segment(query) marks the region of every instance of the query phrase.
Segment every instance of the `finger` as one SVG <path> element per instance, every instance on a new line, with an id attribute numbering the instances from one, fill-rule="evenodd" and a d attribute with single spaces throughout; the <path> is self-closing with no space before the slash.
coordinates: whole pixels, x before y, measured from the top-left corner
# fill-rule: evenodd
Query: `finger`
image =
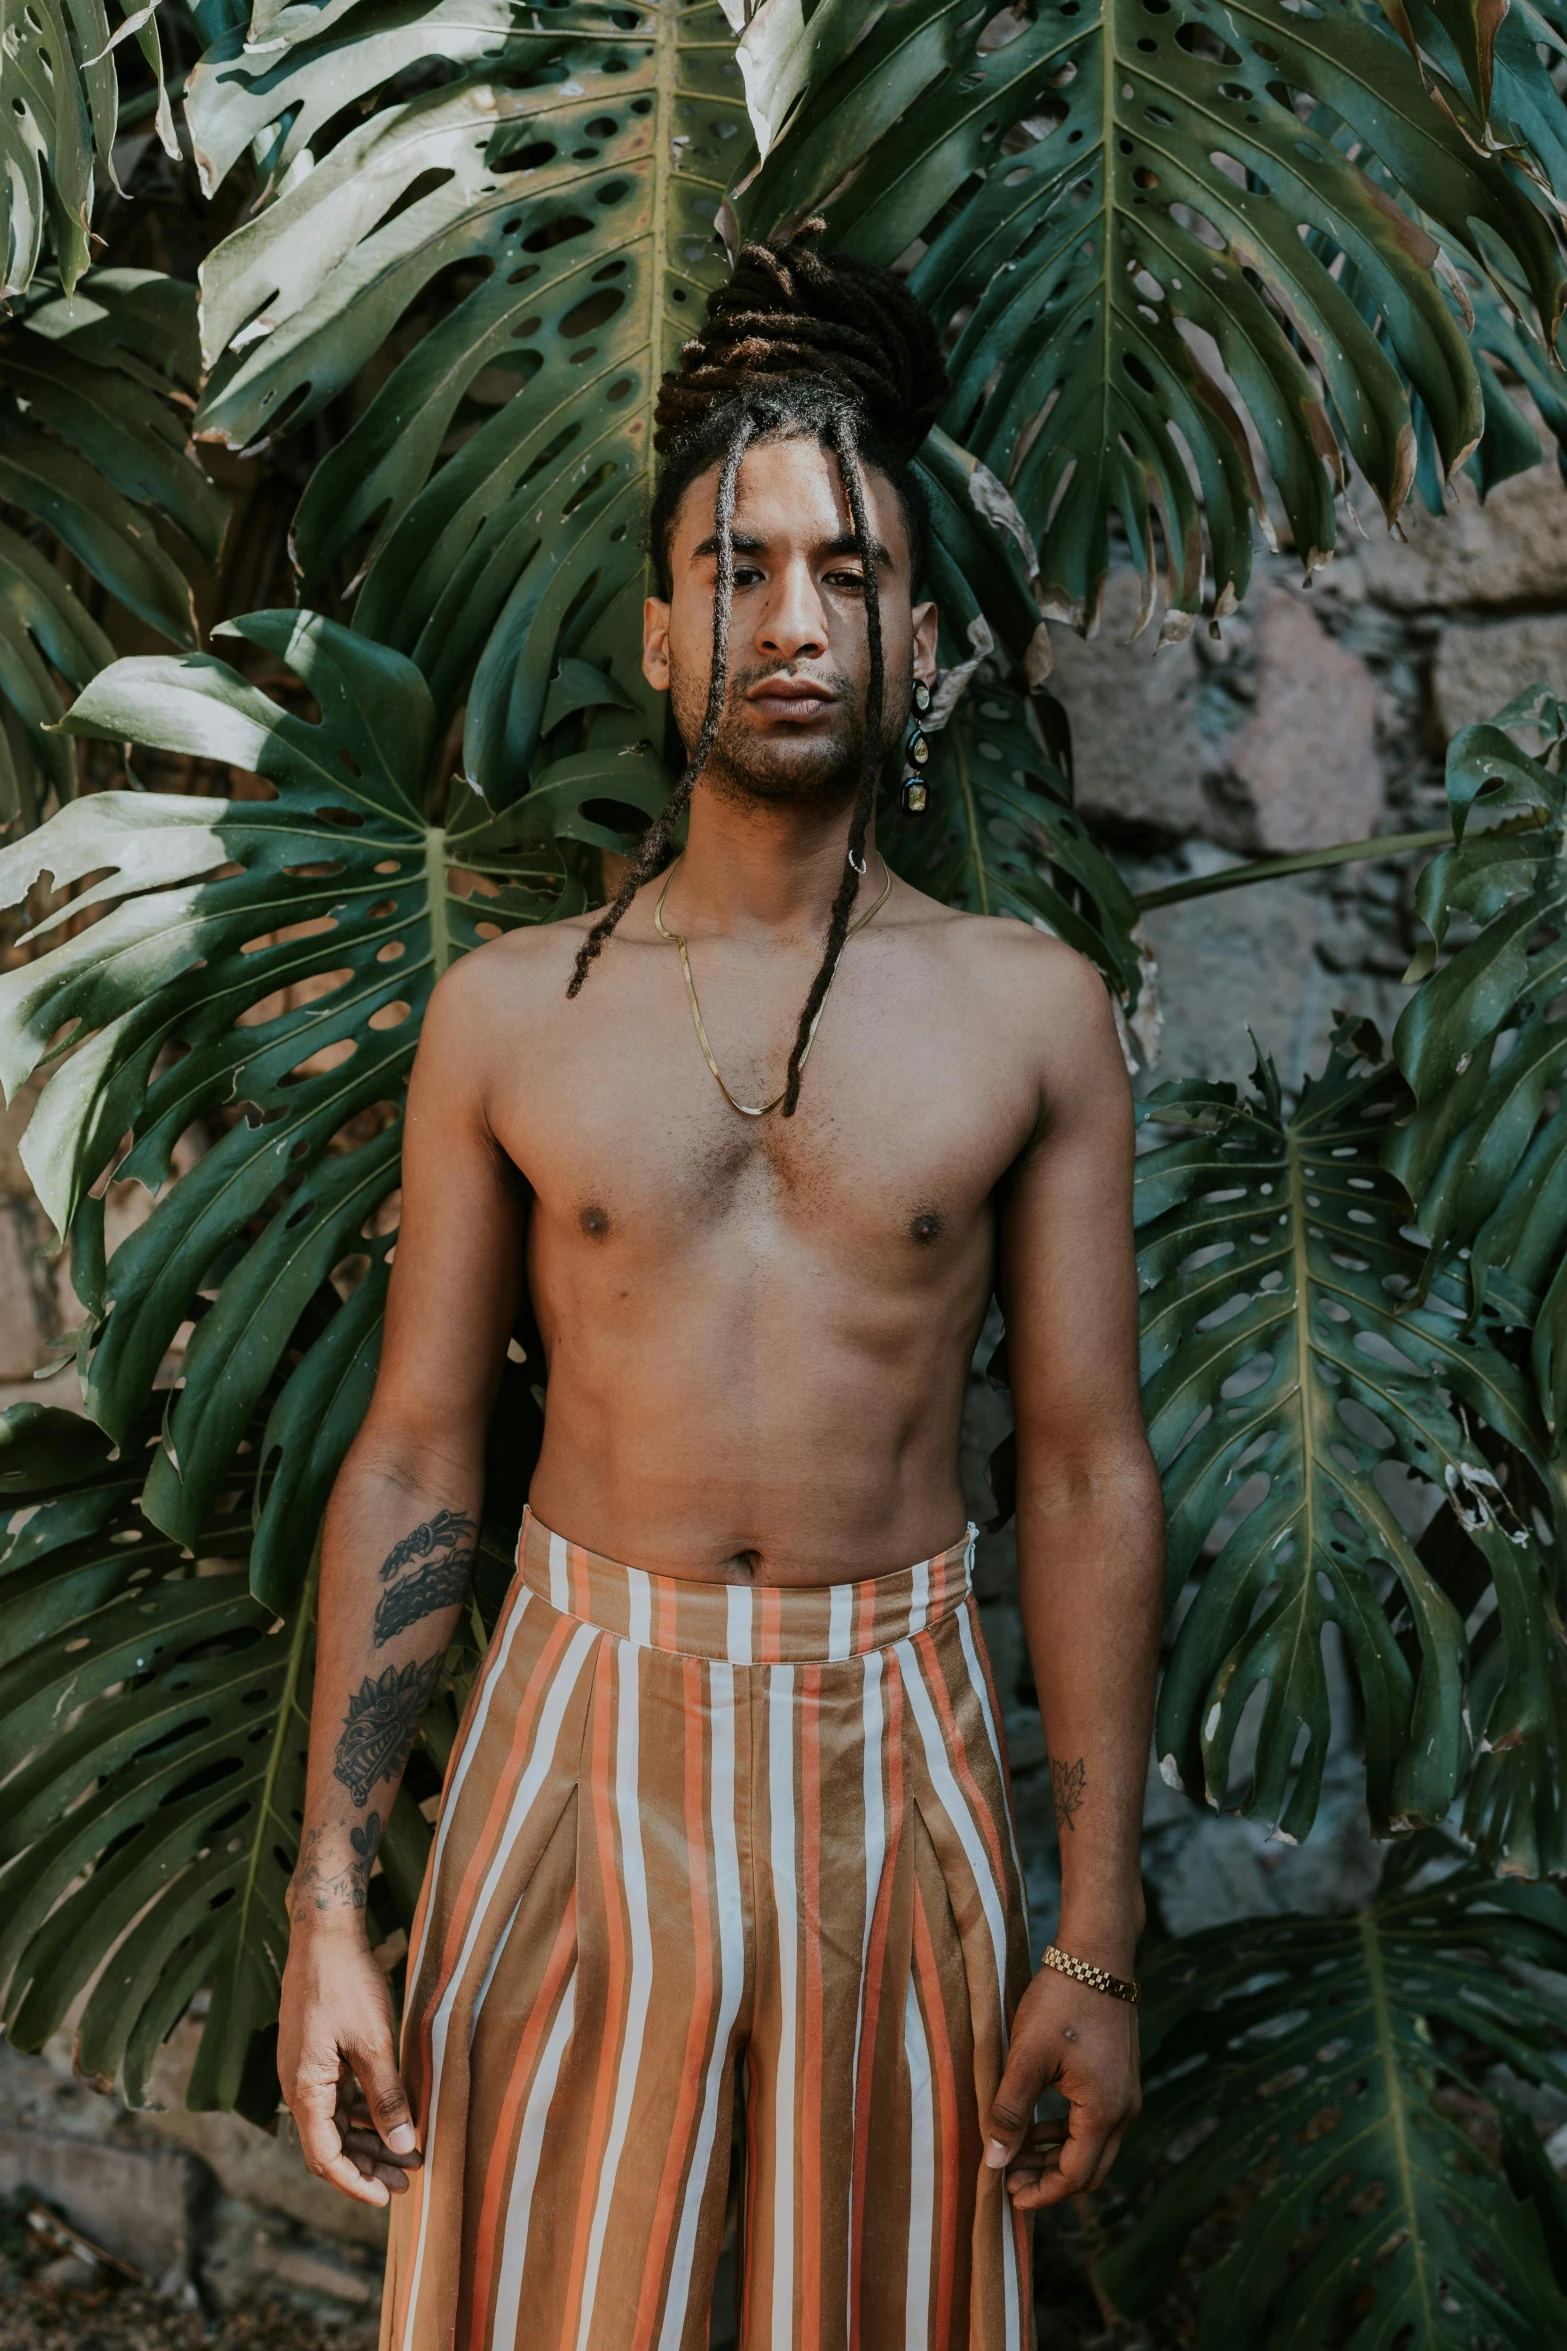
<path id="1" fill-rule="evenodd" d="M 1001 2169 L 1016 2155 L 1029 2128 L 1045 2079 L 1045 2063 L 1036 2049 L 1015 2040 L 991 2108 L 987 2129 L 985 2160 L 989 2168 Z"/>
<path id="2" fill-rule="evenodd" d="M 387 2200 L 387 2192 L 376 2183 L 364 2179 L 345 2151 L 335 2118 L 338 2084 L 334 2077 L 323 2074 L 312 2075 L 303 2069 L 293 2085 L 292 2111 L 302 2155 L 310 2171 L 353 2200 L 382 2206 Z"/>
<path id="3" fill-rule="evenodd" d="M 1110 2135 L 1110 2123 L 1086 2115 L 1080 2107 L 1073 2111 L 1069 2135 L 1060 2148 L 1056 2165 L 1043 2173 L 1038 2189 L 1025 2200 L 1025 2209 L 1059 2203 L 1091 2186 Z"/>
<path id="4" fill-rule="evenodd" d="M 397 2069 L 389 2028 L 373 2042 L 361 2043 L 347 2052 L 361 2088 L 372 2124 L 387 2148 L 395 2155 L 413 2155 L 417 2149 L 417 2136 L 410 2107 Z"/>
<path id="5" fill-rule="evenodd" d="M 1124 2123 L 1111 2134 L 1089 2186 L 1096 2191 L 1104 2182 L 1113 2165 L 1125 2134 Z"/>
<path id="6" fill-rule="evenodd" d="M 372 2126 L 355 2126 L 342 2135 L 345 2151 L 356 2157 L 363 2156 L 372 2163 L 385 2166 L 401 2175 L 403 2171 L 419 2168 L 423 2157 L 416 2151 L 404 2154 L 389 2150 Z"/>

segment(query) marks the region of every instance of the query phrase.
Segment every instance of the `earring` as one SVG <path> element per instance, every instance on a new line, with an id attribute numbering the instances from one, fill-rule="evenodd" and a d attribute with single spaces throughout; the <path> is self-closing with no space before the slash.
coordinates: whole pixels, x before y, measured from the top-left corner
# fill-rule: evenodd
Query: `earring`
<path id="1" fill-rule="evenodd" d="M 931 690 L 923 680 L 915 679 L 912 690 L 913 708 L 911 713 L 905 747 L 907 770 L 902 784 L 901 803 L 906 813 L 913 815 L 921 814 L 927 805 L 928 793 L 922 772 L 930 758 L 930 747 L 920 722 L 931 706 Z"/>

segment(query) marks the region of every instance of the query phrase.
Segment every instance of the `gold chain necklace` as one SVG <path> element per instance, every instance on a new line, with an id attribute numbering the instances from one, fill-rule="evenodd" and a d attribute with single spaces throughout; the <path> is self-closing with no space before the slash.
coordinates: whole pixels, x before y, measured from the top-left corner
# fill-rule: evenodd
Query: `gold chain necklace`
<path id="1" fill-rule="evenodd" d="M 762 1118 L 781 1106 L 788 1086 L 767 1103 L 759 1106 L 743 1104 L 731 1093 L 719 1069 L 705 1029 L 691 971 L 686 936 L 666 928 L 663 917 L 664 903 L 681 859 L 677 858 L 671 867 L 655 909 L 654 922 L 659 937 L 678 948 L 691 1015 L 701 1050 L 711 1073 L 727 1101 L 736 1112 L 748 1118 Z M 844 943 L 869 924 L 887 900 L 892 888 L 892 875 L 883 858 L 884 884 L 872 907 L 848 926 Z M 826 992 L 813 1020 L 799 1063 L 802 1072 L 808 1057 L 837 972 L 836 964 Z"/>

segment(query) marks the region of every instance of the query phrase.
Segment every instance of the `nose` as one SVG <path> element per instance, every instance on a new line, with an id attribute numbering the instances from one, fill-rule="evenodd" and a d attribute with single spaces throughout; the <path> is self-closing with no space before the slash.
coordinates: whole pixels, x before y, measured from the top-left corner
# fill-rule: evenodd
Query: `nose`
<path id="1" fill-rule="evenodd" d="M 790 662 L 820 657 L 827 651 L 828 635 L 826 616 L 809 563 L 803 556 L 788 561 L 775 575 L 757 624 L 756 648 L 764 657 Z"/>

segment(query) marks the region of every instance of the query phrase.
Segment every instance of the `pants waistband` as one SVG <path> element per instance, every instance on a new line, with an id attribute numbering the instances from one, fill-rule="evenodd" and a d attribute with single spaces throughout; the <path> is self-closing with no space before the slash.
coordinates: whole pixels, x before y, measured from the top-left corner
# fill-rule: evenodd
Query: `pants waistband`
<path id="1" fill-rule="evenodd" d="M 633 1644 L 747 1666 L 846 1659 L 890 1646 L 953 1613 L 971 1591 L 976 1528 L 971 1524 L 962 1543 L 905 1570 L 855 1583 L 798 1587 L 756 1586 L 669 1577 L 622 1565 L 570 1543 L 543 1526 L 530 1509 L 525 1512 L 518 1547 L 518 1571 L 529 1589 L 557 1609 Z"/>

